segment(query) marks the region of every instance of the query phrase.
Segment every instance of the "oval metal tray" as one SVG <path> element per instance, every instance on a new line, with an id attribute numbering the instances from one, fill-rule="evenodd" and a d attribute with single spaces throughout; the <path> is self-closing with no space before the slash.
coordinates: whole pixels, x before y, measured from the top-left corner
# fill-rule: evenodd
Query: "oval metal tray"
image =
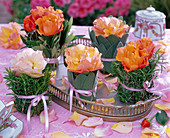
<path id="1" fill-rule="evenodd" d="M 106 121 L 118 122 L 119 121 L 132 121 L 141 119 L 149 113 L 151 109 L 153 104 L 152 102 L 160 98 L 161 97 L 157 95 L 153 95 L 152 98 L 140 103 L 132 105 L 125 105 L 119 101 L 115 94 L 116 93 L 109 93 L 107 90 L 105 85 L 97 88 L 97 98 L 107 98 L 114 97 L 116 102 L 115 101 L 115 105 L 106 105 L 98 103 L 92 102 L 94 101 L 89 101 L 82 99 L 73 96 L 73 100 L 72 111 L 76 111 L 87 116 L 94 116 L 101 117 Z M 56 71 L 56 79 L 55 86 L 53 85 L 50 86 L 48 91 L 53 94 L 52 96 L 52 100 L 63 107 L 69 110 L 69 95 L 67 91 L 63 91 L 58 88 L 58 87 L 62 86 L 62 76 L 67 76 L 67 70 L 63 62 L 63 58 L 61 58 L 59 62 L 59 65 Z M 74 43 L 79 44 L 79 43 L 90 46 L 91 42 L 89 39 L 78 39 L 74 41 Z"/>

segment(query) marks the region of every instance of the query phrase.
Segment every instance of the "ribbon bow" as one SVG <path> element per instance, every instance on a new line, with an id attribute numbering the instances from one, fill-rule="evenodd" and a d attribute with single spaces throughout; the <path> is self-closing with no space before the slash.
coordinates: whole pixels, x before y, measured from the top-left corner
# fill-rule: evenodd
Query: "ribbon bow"
<path id="1" fill-rule="evenodd" d="M 73 91 L 75 91 L 76 97 L 79 97 L 78 93 L 84 96 L 87 96 L 88 97 L 92 95 L 92 93 L 95 89 L 95 88 L 91 90 L 78 90 L 74 88 L 68 80 L 69 79 L 65 76 L 64 75 L 65 81 L 70 88 L 70 113 L 72 109 L 72 104 L 73 100 L 72 102 L 73 98 Z"/>
<path id="2" fill-rule="evenodd" d="M 26 99 L 34 99 L 32 100 L 31 100 L 31 104 L 30 104 L 28 109 L 27 112 L 27 119 L 29 127 L 30 129 L 30 121 L 31 107 L 33 106 L 37 106 L 37 105 L 42 98 L 44 106 L 45 120 L 45 124 L 46 130 L 48 133 L 49 122 L 48 117 L 48 113 L 46 101 L 47 100 L 50 98 L 48 96 L 44 96 L 47 92 L 46 90 L 45 92 L 39 95 L 24 96 L 16 95 L 15 96 L 19 97 L 17 98 Z"/>

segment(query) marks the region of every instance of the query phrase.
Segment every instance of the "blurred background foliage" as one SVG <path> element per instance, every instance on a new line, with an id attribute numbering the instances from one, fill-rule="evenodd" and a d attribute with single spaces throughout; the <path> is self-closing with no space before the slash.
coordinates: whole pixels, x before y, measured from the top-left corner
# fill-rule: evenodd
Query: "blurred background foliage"
<path id="1" fill-rule="evenodd" d="M 87 26 L 92 25 L 93 21 L 100 16 L 107 16 L 112 15 L 117 17 L 120 16 L 124 16 L 125 21 L 126 20 L 127 24 L 134 26 L 135 22 L 136 11 L 145 9 L 151 5 L 158 11 L 159 11 L 163 12 L 166 16 L 166 28 L 170 28 L 170 0 L 3 0 L 3 3 L 8 11 L 12 16 L 11 21 L 14 21 L 19 23 L 23 23 L 23 19 L 28 15 L 30 14 L 30 10 L 35 7 L 38 6 L 48 7 L 50 5 L 55 7 L 55 9 L 60 9 L 62 10 L 65 17 L 65 19 L 69 19 L 72 15 L 74 18 L 74 25 L 85 25 Z"/>

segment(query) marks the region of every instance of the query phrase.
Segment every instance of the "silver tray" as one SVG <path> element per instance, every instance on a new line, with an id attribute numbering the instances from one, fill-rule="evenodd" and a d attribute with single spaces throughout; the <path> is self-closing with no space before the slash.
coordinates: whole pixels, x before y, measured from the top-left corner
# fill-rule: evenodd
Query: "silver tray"
<path id="1" fill-rule="evenodd" d="M 73 100 L 72 111 L 76 111 L 79 113 L 89 116 L 94 116 L 101 117 L 106 121 L 110 121 L 114 122 L 121 121 L 132 121 L 141 119 L 149 113 L 155 100 L 160 99 L 160 96 L 156 95 L 154 95 L 149 99 L 143 102 L 141 102 L 137 104 L 126 105 L 119 101 L 118 98 L 115 93 L 109 93 L 104 84 L 103 86 L 97 88 L 97 94 L 96 98 L 98 99 L 103 98 L 107 98 L 114 97 L 116 101 L 114 105 L 106 105 L 98 103 L 92 102 L 94 101 L 89 101 L 82 99 L 73 96 Z M 67 70 L 63 62 L 63 58 L 61 58 L 59 64 L 59 65 L 56 70 L 56 80 L 55 85 L 50 86 L 48 91 L 53 94 L 52 99 L 55 102 L 65 108 L 69 110 L 69 95 L 67 90 L 65 91 L 60 90 L 58 87 L 62 86 L 62 76 L 67 76 Z M 85 45 L 90 45 L 90 40 L 86 39 L 79 39 L 81 40 L 76 40 L 77 42 L 75 43 L 82 43 Z"/>

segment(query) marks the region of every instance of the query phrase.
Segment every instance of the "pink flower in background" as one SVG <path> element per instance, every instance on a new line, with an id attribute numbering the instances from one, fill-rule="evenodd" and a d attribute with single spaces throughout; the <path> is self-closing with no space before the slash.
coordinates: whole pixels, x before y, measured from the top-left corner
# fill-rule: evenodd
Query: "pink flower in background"
<path id="1" fill-rule="evenodd" d="M 121 16 L 126 15 L 127 16 L 128 15 L 131 4 L 130 0 L 116 0 L 114 3 L 114 8 L 118 10 L 119 11 L 119 15 L 117 16 Z"/>
<path id="2" fill-rule="evenodd" d="M 8 27 L 3 27 L 2 25 L 0 32 L 0 45 L 5 48 L 10 49 L 8 48 L 15 49 L 19 49 L 24 45 L 20 37 L 20 35 L 24 36 L 25 34 L 25 32 L 21 31 L 20 32 L 21 27 L 18 23 L 14 22 L 10 22 L 12 23 L 9 23 Z"/>
<path id="3" fill-rule="evenodd" d="M 69 16 L 71 16 L 75 18 L 78 17 L 82 18 L 86 17 L 89 13 L 93 13 L 94 11 L 94 0 L 76 0 L 75 2 L 71 4 L 67 12 Z"/>
<path id="4" fill-rule="evenodd" d="M 95 0 L 95 6 L 94 4 L 95 8 L 96 9 L 102 9 L 106 7 L 107 1 L 108 0 Z"/>
<path id="5" fill-rule="evenodd" d="M 60 7 L 64 7 L 65 5 L 70 3 L 72 1 L 70 0 L 54 0 L 55 3 Z"/>
<path id="6" fill-rule="evenodd" d="M 78 17 L 79 15 L 78 11 L 79 9 L 79 4 L 77 3 L 72 3 L 69 8 L 67 12 L 69 16 L 73 17 L 74 18 Z"/>
<path id="7" fill-rule="evenodd" d="M 127 16 L 129 12 L 129 10 L 125 10 L 127 9 L 123 10 L 119 10 L 119 12 L 118 16 L 122 16 L 126 15 Z"/>
<path id="8" fill-rule="evenodd" d="M 90 7 L 93 3 L 93 0 L 76 0 L 77 4 L 78 2 L 79 4 L 82 8 L 86 8 L 86 9 Z"/>
<path id="9" fill-rule="evenodd" d="M 64 3 L 63 0 L 54 0 L 55 3 L 60 7 L 64 7 Z"/>
<path id="10" fill-rule="evenodd" d="M 10 7 L 13 2 L 13 0 L 2 0 L 2 2 L 4 5 L 6 9 L 10 14 L 11 12 L 11 7 Z"/>
<path id="11" fill-rule="evenodd" d="M 119 10 L 122 9 L 129 9 L 131 5 L 130 0 L 116 0 L 114 3 L 114 7 Z"/>
<path id="12" fill-rule="evenodd" d="M 36 8 L 36 6 L 49 7 L 51 4 L 50 0 L 31 0 L 31 6 L 32 8 Z"/>
<path id="13" fill-rule="evenodd" d="M 117 10 L 113 7 L 108 7 L 105 12 L 105 16 L 109 16 L 112 15 L 113 17 L 117 15 Z"/>

